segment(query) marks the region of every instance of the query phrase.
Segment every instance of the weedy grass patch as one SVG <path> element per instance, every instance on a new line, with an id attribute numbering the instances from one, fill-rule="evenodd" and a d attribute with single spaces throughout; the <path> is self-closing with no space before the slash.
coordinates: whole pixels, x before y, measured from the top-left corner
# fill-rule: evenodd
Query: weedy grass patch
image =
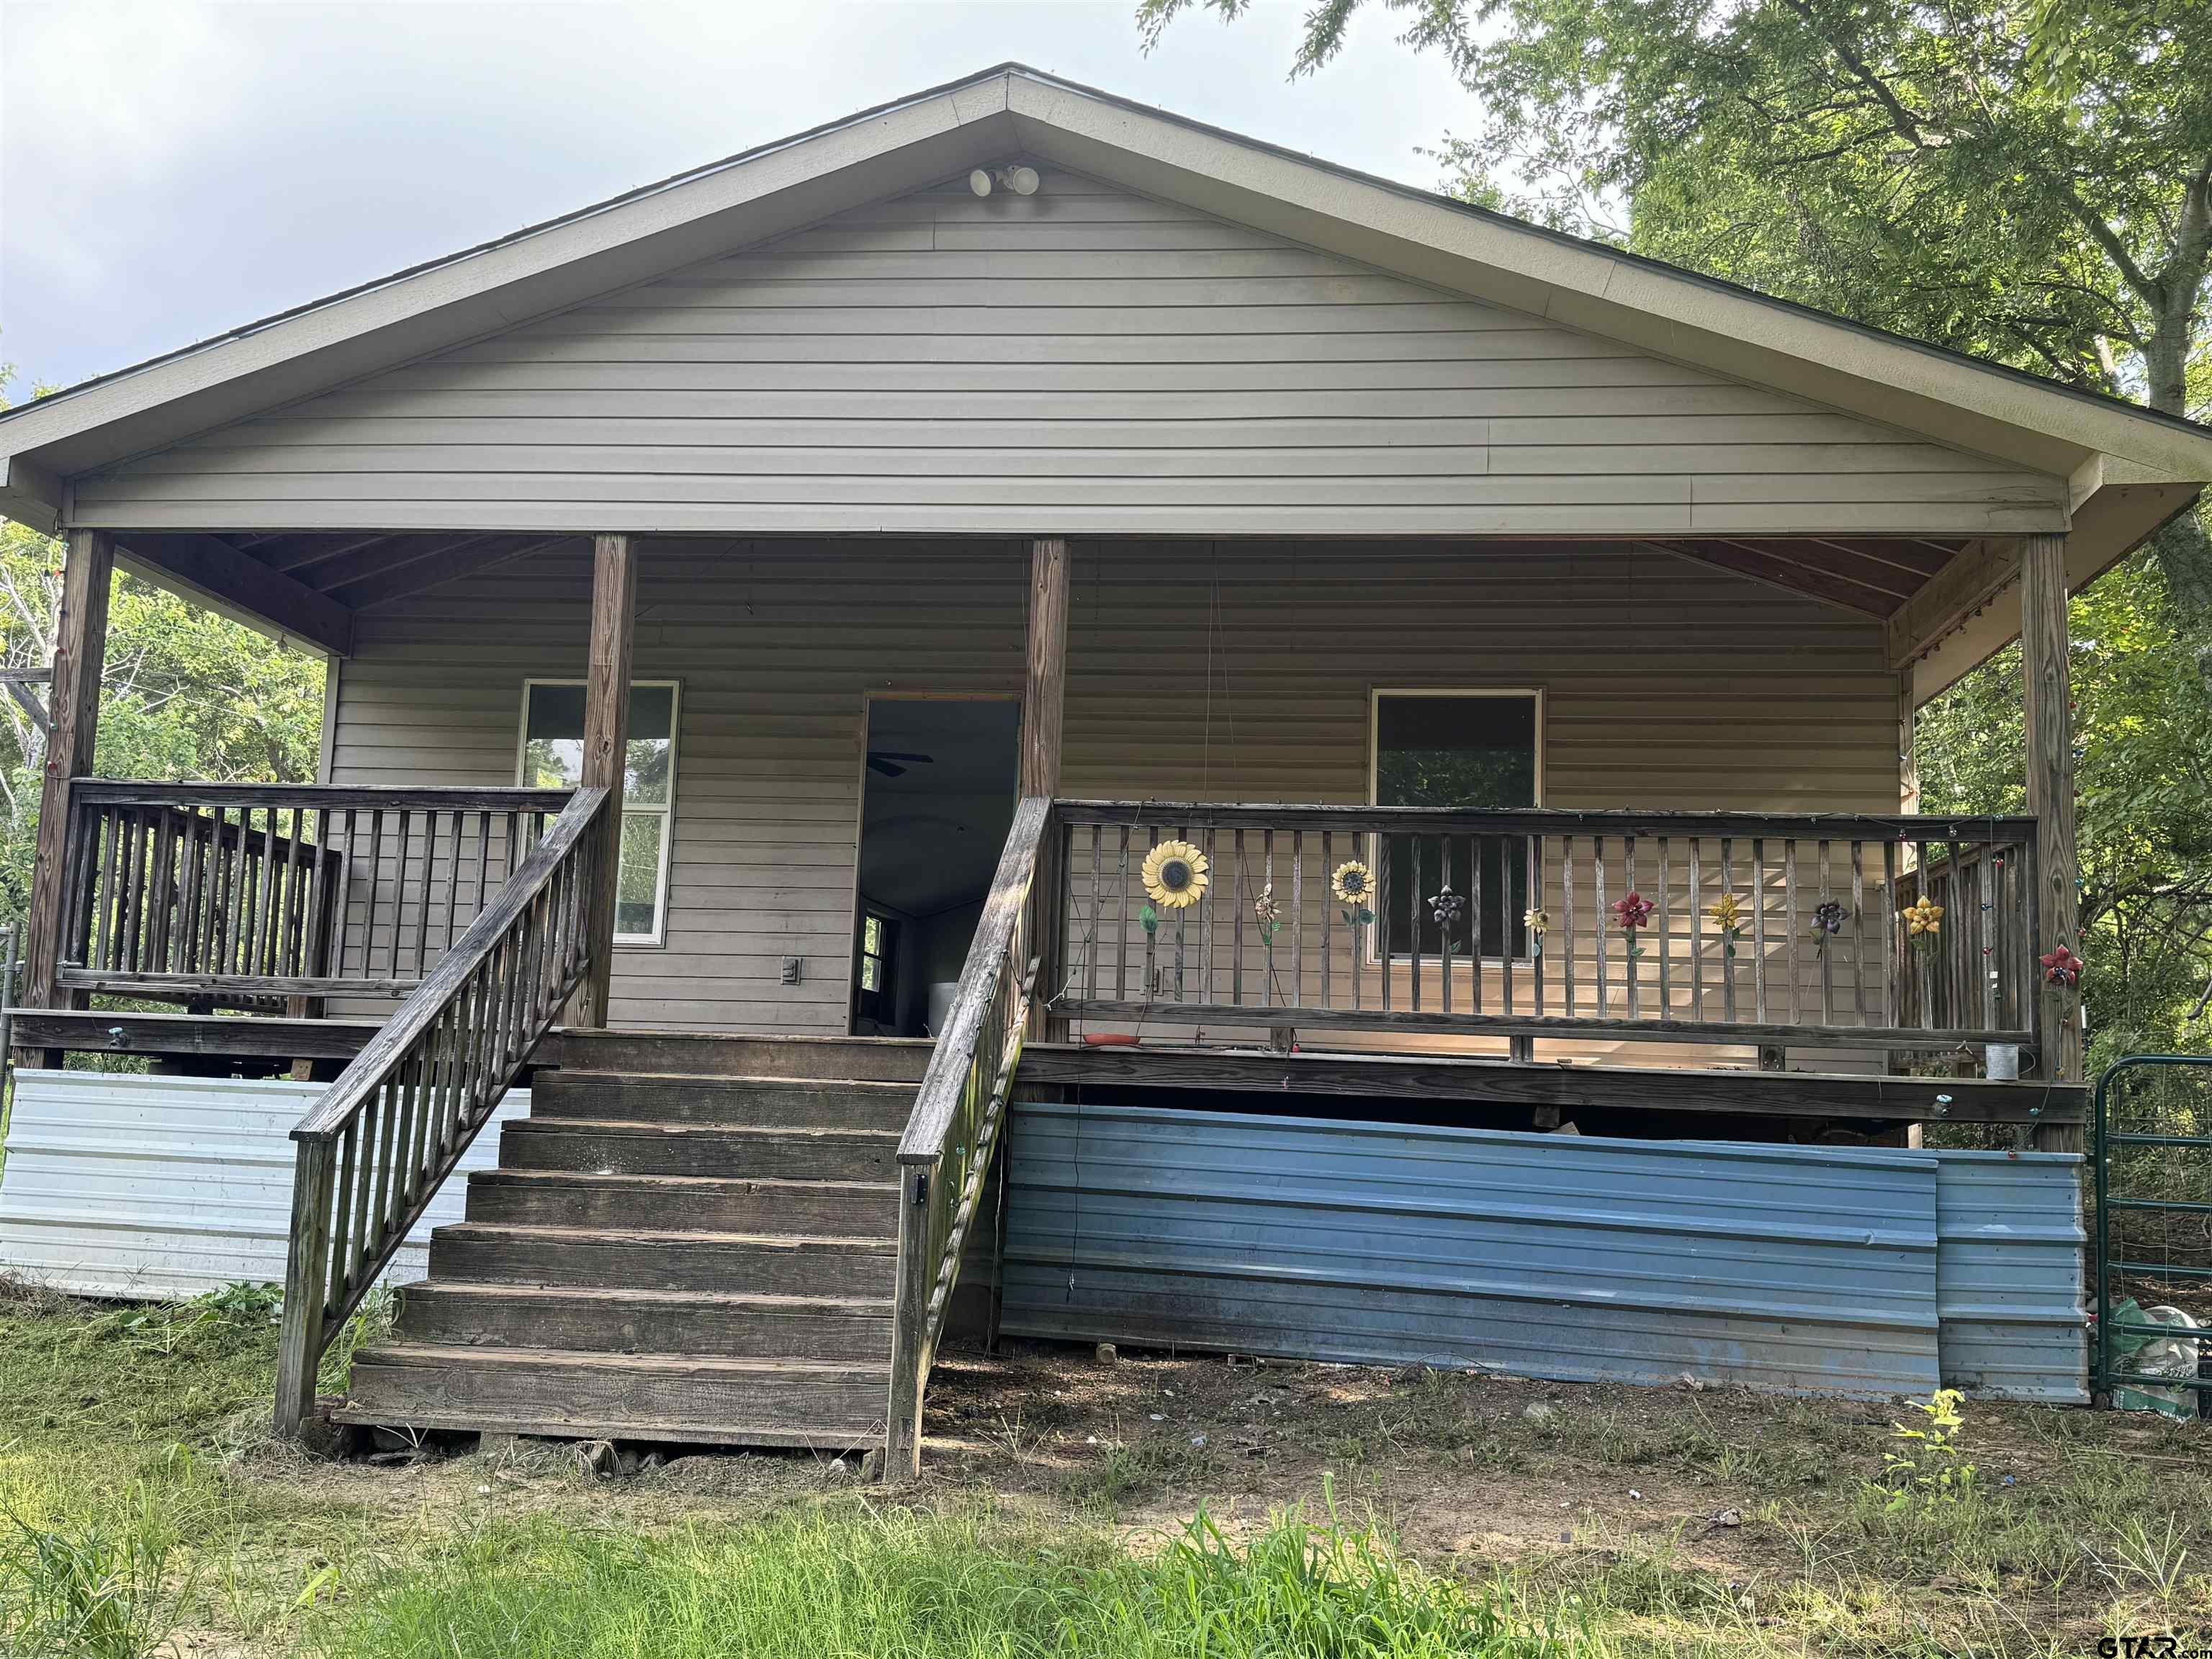
<path id="1" fill-rule="evenodd" d="M 710 1659 L 836 1655 L 855 1659 L 1004 1656 L 1004 1659 L 1182 1659 L 1182 1656 L 1272 1654 L 1332 1659 L 1521 1659 L 1566 1650 L 1562 1638 L 1457 1582 L 1404 1561 L 1371 1531 L 1332 1514 L 1316 1522 L 1294 1508 L 1241 1542 L 1204 1511 L 1155 1549 L 1124 1550 L 1106 1533 L 1006 1525 L 983 1513 L 936 1516 L 855 1506 L 788 1512 L 742 1527 L 691 1522 L 662 1536 L 583 1533 L 542 1523 L 489 1530 L 366 1588 L 362 1605 L 322 1631 L 316 1650 L 332 1659 L 433 1659 L 477 1652 L 525 1659 Z"/>

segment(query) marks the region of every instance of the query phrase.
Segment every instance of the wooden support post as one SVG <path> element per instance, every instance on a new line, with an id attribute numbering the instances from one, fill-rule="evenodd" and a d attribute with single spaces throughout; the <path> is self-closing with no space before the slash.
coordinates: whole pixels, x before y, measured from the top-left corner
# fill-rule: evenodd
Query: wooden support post
<path id="1" fill-rule="evenodd" d="M 325 1296 L 329 1277 L 331 1215 L 337 1173 L 334 1143 L 320 1139 L 297 1140 L 286 1280 L 282 1310 L 274 1425 L 279 1437 L 296 1439 L 314 1410 Z"/>
<path id="2" fill-rule="evenodd" d="M 112 538 L 104 531 L 70 532 L 57 629 L 50 702 L 51 721 L 44 763 L 20 1006 L 40 1008 L 79 1006 L 65 997 L 58 981 L 64 937 L 69 925 L 63 888 L 68 862 L 71 779 L 93 772 L 114 556 Z M 27 1050 L 16 1056 L 19 1065 L 56 1066 L 62 1060 L 58 1051 Z"/>
<path id="3" fill-rule="evenodd" d="M 633 656 L 636 544 L 629 535 L 604 534 L 594 538 L 594 572 L 584 724 L 582 783 L 609 791 L 599 828 L 602 842 L 587 915 L 588 965 L 574 1005 L 576 1024 L 589 1029 L 606 1024 L 610 998 L 623 819 L 622 810 Z"/>
<path id="4" fill-rule="evenodd" d="M 899 1166 L 899 1228 L 895 1285 L 896 1307 L 895 1330 L 908 1334 L 908 1340 L 893 1341 L 884 1480 L 891 1484 L 919 1479 L 928 1357 L 923 1353 L 935 1270 L 929 1252 L 930 1187 L 941 1172 L 931 1166 Z"/>
<path id="5" fill-rule="evenodd" d="M 1040 538 L 1032 542 L 1027 617 L 1026 669 L 1022 707 L 1018 797 L 1054 797 L 1060 793 L 1070 575 L 1068 544 L 1065 538 Z M 1047 1006 L 1060 989 L 1060 887 L 1062 878 L 1059 830 L 1049 823 L 1042 843 L 1033 885 L 1031 949 L 1038 955 L 1039 970 L 1029 1021 L 1031 1038 L 1057 1041 L 1066 1036 L 1066 1022 L 1051 1018 Z"/>
<path id="6" fill-rule="evenodd" d="M 2027 763 L 2027 805 L 2037 820 L 2037 904 L 2041 925 L 2040 936 L 2023 942 L 2023 947 L 2038 957 L 2063 944 L 2076 950 L 2079 912 L 2064 535 L 2037 534 L 2022 538 L 2021 592 Z M 2043 983 L 2039 968 L 2038 1057 L 2039 1074 L 2047 1080 L 2073 1084 L 2084 1076 L 2078 990 Z M 2082 1136 L 2077 1126 L 2054 1126 L 2037 1131 L 2037 1144 L 2045 1150 L 2081 1151 Z"/>
<path id="7" fill-rule="evenodd" d="M 1899 756 L 1899 813 L 1916 814 L 1919 811 L 1922 789 L 1917 756 L 1917 708 L 1912 672 L 1909 666 L 1895 674 Z M 1887 980 L 1885 1005 L 1892 1016 L 1890 1024 L 1901 1024 L 1906 984 L 1911 970 L 1910 951 L 1893 950 L 1886 953 Z M 1909 1056 L 1902 1051 L 1887 1050 L 1883 1055 L 1885 1073 L 1894 1076 L 1909 1073 Z M 1885 890 L 1886 915 L 1893 917 L 1901 906 L 1894 884 Z"/>
<path id="8" fill-rule="evenodd" d="M 1069 581 L 1068 545 L 1064 538 L 1040 538 L 1032 543 L 1027 628 L 1027 667 L 1022 711 L 1018 795 L 1051 797 L 1058 793 L 1061 764 Z"/>

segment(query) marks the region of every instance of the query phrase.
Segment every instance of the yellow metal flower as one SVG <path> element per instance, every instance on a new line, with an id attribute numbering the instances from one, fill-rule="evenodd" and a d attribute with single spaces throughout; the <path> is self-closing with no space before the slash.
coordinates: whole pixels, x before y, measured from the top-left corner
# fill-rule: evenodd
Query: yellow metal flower
<path id="1" fill-rule="evenodd" d="M 1184 841 L 1170 839 L 1151 848 L 1142 866 L 1141 882 L 1147 895 L 1160 908 L 1179 910 L 1194 905 L 1203 897 L 1210 880 L 1208 860 L 1198 848 Z"/>
<path id="2" fill-rule="evenodd" d="M 1901 915 L 1908 926 L 1909 937 L 1937 933 L 1945 908 L 1925 897 L 1902 909 Z"/>
<path id="3" fill-rule="evenodd" d="M 1707 914 L 1717 927 L 1723 932 L 1729 932 L 1741 927 L 1742 916 L 1738 899 L 1732 891 L 1723 895 L 1708 908 Z"/>
<path id="4" fill-rule="evenodd" d="M 1335 897 L 1344 903 L 1356 905 L 1368 904 L 1375 894 L 1372 872 L 1364 863 L 1357 860 L 1350 860 L 1339 866 L 1333 873 L 1331 885 Z"/>
<path id="5" fill-rule="evenodd" d="M 1540 935 L 1547 932 L 1551 923 L 1547 911 L 1540 908 L 1527 909 L 1524 915 L 1524 926 L 1530 933 Z"/>

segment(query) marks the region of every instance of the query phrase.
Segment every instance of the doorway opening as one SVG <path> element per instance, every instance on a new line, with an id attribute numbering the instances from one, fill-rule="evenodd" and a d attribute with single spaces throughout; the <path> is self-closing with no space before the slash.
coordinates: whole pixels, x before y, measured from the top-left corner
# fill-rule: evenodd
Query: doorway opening
<path id="1" fill-rule="evenodd" d="M 867 705 L 850 1028 L 855 1035 L 931 1036 L 942 1028 L 1007 835 L 1016 803 L 1018 704 L 1008 699 L 873 697 Z"/>

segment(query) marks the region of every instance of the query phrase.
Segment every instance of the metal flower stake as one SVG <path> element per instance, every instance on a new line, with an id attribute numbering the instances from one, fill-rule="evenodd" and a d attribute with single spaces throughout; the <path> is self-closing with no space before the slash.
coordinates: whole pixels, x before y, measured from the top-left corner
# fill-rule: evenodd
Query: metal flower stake
<path id="1" fill-rule="evenodd" d="M 1827 941 L 1839 934 L 1850 915 L 1849 908 L 1840 902 L 1831 900 L 1818 904 L 1813 911 L 1813 932 L 1816 952 L 1824 952 Z"/>
<path id="2" fill-rule="evenodd" d="M 1337 866 L 1331 876 L 1331 890 L 1342 907 L 1340 912 L 1347 925 L 1353 929 L 1356 942 L 1358 927 L 1374 923 L 1376 915 L 1371 906 L 1375 890 L 1373 873 L 1368 866 L 1358 860 L 1348 860 Z"/>
<path id="3" fill-rule="evenodd" d="M 1467 908 L 1467 899 L 1447 883 L 1429 901 L 1432 917 L 1439 927 L 1440 951 L 1448 975 L 1452 953 L 1452 930 Z"/>
<path id="4" fill-rule="evenodd" d="M 1654 902 L 1644 897 L 1638 891 L 1632 890 L 1611 906 L 1621 929 L 1630 957 L 1640 957 L 1646 953 L 1638 941 L 1641 930 L 1648 925 L 1656 908 Z"/>
<path id="5" fill-rule="evenodd" d="M 1707 915 L 1719 930 L 1723 942 L 1724 957 L 1735 957 L 1742 924 L 1742 914 L 1738 899 L 1732 891 L 1722 895 L 1707 909 Z"/>
<path id="6" fill-rule="evenodd" d="M 1163 842 L 1151 848 L 1141 866 L 1140 879 L 1150 901 L 1139 912 L 1139 921 L 1148 935 L 1157 931 L 1162 910 L 1182 911 L 1200 902 L 1210 883 L 1210 865 L 1205 854 L 1194 845 L 1179 839 Z"/>
<path id="7" fill-rule="evenodd" d="M 1903 908 L 1900 914 L 1907 927 L 1909 941 L 1925 954 L 1933 951 L 1938 944 L 1941 924 L 1945 908 L 1923 896 Z"/>

